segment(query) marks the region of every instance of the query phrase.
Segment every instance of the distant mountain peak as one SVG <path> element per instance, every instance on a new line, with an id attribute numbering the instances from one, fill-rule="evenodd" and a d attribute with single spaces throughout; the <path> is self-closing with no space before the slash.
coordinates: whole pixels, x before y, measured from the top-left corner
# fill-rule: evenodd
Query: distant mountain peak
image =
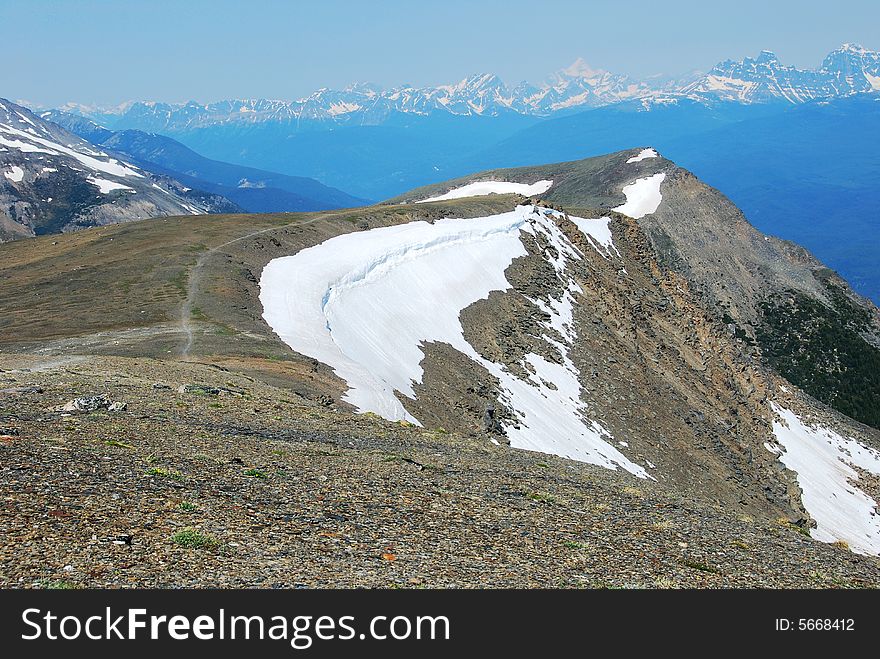
<path id="1" fill-rule="evenodd" d="M 767 50 L 761 50 L 758 56 L 755 61 L 762 64 L 779 64 L 779 60 L 777 55 L 773 51 Z"/>
<path id="2" fill-rule="evenodd" d="M 574 78 L 590 78 L 606 72 L 602 70 L 593 69 L 582 57 L 578 57 L 573 63 L 559 72 L 561 74 L 567 77 Z"/>
<path id="3" fill-rule="evenodd" d="M 838 50 L 842 51 L 855 53 L 864 54 L 871 52 L 862 46 L 858 44 L 848 43 L 844 43 Z"/>

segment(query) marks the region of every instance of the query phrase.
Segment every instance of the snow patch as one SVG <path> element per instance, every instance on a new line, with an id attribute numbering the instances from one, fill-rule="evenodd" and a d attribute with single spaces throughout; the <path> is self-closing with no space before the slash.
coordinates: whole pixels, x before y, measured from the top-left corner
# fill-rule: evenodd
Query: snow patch
<path id="1" fill-rule="evenodd" d="M 13 182 L 21 182 L 24 176 L 24 172 L 22 168 L 11 164 L 11 171 L 7 172 L 4 172 L 4 176 L 8 179 Z"/>
<path id="2" fill-rule="evenodd" d="M 29 143 L 18 140 L 11 140 L 0 135 L 0 144 L 9 147 L 17 149 L 25 153 L 45 153 L 54 155 L 58 155 L 57 152 L 46 150 Z"/>
<path id="3" fill-rule="evenodd" d="M 553 184 L 552 180 L 540 180 L 533 184 L 527 184 L 499 181 L 474 182 L 451 190 L 444 194 L 415 202 L 422 203 L 493 194 L 520 194 L 524 196 L 531 196 L 545 193 Z"/>
<path id="4" fill-rule="evenodd" d="M 639 219 L 656 211 L 662 200 L 660 189 L 661 184 L 665 178 L 666 174 L 662 172 L 648 177 L 638 179 L 623 188 L 623 192 L 626 197 L 626 203 L 613 209 L 634 219 Z"/>
<path id="5" fill-rule="evenodd" d="M 627 164 L 639 162 L 643 160 L 651 158 L 655 158 L 659 156 L 655 149 L 651 148 L 647 148 L 640 151 L 639 155 L 629 158 L 626 162 Z"/>
<path id="6" fill-rule="evenodd" d="M 499 400 L 517 416 L 504 427 L 513 447 L 555 454 L 613 469 L 622 468 L 644 479 L 650 476 L 609 443 L 612 437 L 606 429 L 586 417 L 578 371 L 567 353 L 577 336 L 573 325 L 573 294 L 580 290 L 571 282 L 559 298 L 539 303 L 550 316 L 544 339 L 558 350 L 562 362 L 555 363 L 538 354 L 528 354 L 519 365 L 529 374 L 523 378 L 504 365 L 484 359 L 465 339 L 459 316 L 462 309 L 494 292 L 511 288 L 503 273 L 514 258 L 526 255 L 521 233 L 541 234 L 555 249 L 551 262 L 559 273 L 564 273 L 568 261 L 582 257 L 557 226 L 558 211 L 521 205 L 511 212 L 475 219 L 442 219 L 431 224 L 421 221 L 341 235 L 290 256 L 272 260 L 263 270 L 259 287 L 264 319 L 290 348 L 327 364 L 350 385 L 344 399 L 362 412 L 370 411 L 389 419 L 420 423 L 405 409 L 405 398 L 415 398 L 413 385 L 422 381 L 423 346 L 430 342 L 446 343 L 483 367 L 499 381 Z"/>
<path id="7" fill-rule="evenodd" d="M 880 517 L 877 510 L 877 502 L 858 487 L 859 477 L 853 466 L 858 467 L 876 476 L 880 476 L 880 452 L 865 446 L 854 439 L 844 437 L 822 425 L 808 426 L 793 412 L 775 403 L 770 404 L 777 417 L 773 423 L 773 429 L 778 445 L 765 444 L 765 448 L 778 455 L 782 463 L 797 474 L 797 481 L 803 492 L 802 499 L 803 505 L 818 526 L 810 531 L 812 537 L 823 542 L 846 541 L 853 552 L 880 556 Z"/>
<path id="8" fill-rule="evenodd" d="M 354 112 L 362 108 L 359 104 L 348 102 L 338 102 L 331 104 L 327 111 L 328 114 L 332 116 L 337 116 Z"/>
<path id="9" fill-rule="evenodd" d="M 620 254 L 613 242 L 612 234 L 609 226 L 610 220 L 609 216 L 596 219 L 588 219 L 569 216 L 569 218 L 588 239 L 595 249 L 604 257 L 609 258 L 613 255 L 620 256 Z"/>
<path id="10" fill-rule="evenodd" d="M 90 176 L 86 180 L 91 184 L 96 185 L 99 189 L 100 193 L 107 194 L 115 190 L 131 190 L 134 192 L 133 188 L 113 181 Z"/>

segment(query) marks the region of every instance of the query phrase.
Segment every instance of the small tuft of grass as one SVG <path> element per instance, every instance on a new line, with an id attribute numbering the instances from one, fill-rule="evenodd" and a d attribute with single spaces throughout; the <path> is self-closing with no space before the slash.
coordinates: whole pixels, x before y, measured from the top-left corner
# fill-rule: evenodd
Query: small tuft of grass
<path id="1" fill-rule="evenodd" d="M 78 589 L 78 586 L 74 583 L 70 581 L 61 579 L 62 580 L 44 580 L 40 582 L 40 586 L 45 589 L 59 590 Z"/>
<path id="2" fill-rule="evenodd" d="M 543 492 L 525 492 L 525 497 L 533 501 L 551 504 L 556 502 L 557 498 L 553 495 L 549 493 Z"/>
<path id="3" fill-rule="evenodd" d="M 152 467 L 145 473 L 148 475 L 171 479 L 177 481 L 183 481 L 183 475 L 178 471 L 171 469 L 160 467 Z"/>
<path id="4" fill-rule="evenodd" d="M 716 568 L 694 560 L 685 560 L 681 562 L 685 566 L 697 570 L 709 573 L 716 574 L 721 574 L 721 571 Z"/>
<path id="5" fill-rule="evenodd" d="M 104 440 L 104 444 L 111 446 L 127 449 L 134 449 L 134 446 L 117 440 Z"/>
<path id="6" fill-rule="evenodd" d="M 676 583 L 673 579 L 666 577 L 661 576 L 655 579 L 654 586 L 659 589 L 673 589 L 677 587 Z"/>
<path id="7" fill-rule="evenodd" d="M 808 538 L 811 537 L 809 527 L 797 525 L 787 518 L 785 516 L 777 518 L 776 523 L 780 526 L 803 535 Z"/>
<path id="8" fill-rule="evenodd" d="M 257 469 L 252 468 L 244 471 L 244 475 L 260 479 L 266 479 L 268 478 L 267 474 L 262 471 Z"/>
<path id="9" fill-rule="evenodd" d="M 208 534 L 204 534 L 193 528 L 185 528 L 172 536 L 171 541 L 181 547 L 188 549 L 211 549 L 219 547 L 220 543 L 215 537 Z"/>
<path id="10" fill-rule="evenodd" d="M 178 509 L 187 512 L 193 512 L 199 509 L 196 504 L 189 502 L 182 502 L 178 504 Z"/>
<path id="11" fill-rule="evenodd" d="M 567 541 L 563 544 L 566 548 L 575 550 L 582 549 L 587 549 L 588 545 L 584 543 L 577 541 Z"/>

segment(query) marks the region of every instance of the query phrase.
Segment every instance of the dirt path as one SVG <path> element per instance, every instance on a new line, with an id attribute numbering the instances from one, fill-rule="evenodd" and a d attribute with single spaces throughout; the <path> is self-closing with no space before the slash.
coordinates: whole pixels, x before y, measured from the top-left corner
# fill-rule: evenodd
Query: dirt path
<path id="1" fill-rule="evenodd" d="M 38 360 L 31 363 L 26 367 L 14 368 L 3 372 L 10 374 L 29 373 L 42 373 L 57 370 L 66 366 L 83 363 L 87 360 L 87 357 L 79 355 L 73 355 L 49 359 Z"/>
<path id="2" fill-rule="evenodd" d="M 181 307 L 180 318 L 180 328 L 184 335 L 184 340 L 179 353 L 183 357 L 188 356 L 194 343 L 194 331 L 191 316 L 195 298 L 200 285 L 202 268 L 209 258 L 218 253 L 222 249 L 236 243 L 249 238 L 295 225 L 303 226 L 338 215 L 343 211 L 330 211 L 304 221 L 297 220 L 281 226 L 274 226 L 252 232 L 215 246 L 209 249 L 201 255 L 189 273 L 187 295 Z"/>

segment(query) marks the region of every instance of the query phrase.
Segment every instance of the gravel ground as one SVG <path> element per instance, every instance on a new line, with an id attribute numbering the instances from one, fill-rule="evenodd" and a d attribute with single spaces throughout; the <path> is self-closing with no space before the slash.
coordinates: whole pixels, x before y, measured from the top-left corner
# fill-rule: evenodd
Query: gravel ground
<path id="1" fill-rule="evenodd" d="M 880 561 L 811 540 L 784 520 L 752 519 L 678 495 L 663 485 L 563 459 L 493 445 L 486 439 L 397 424 L 332 408 L 325 400 L 274 387 L 208 364 L 115 357 L 91 357 L 43 364 L 31 357 L 0 354 L 0 587 L 635 587 L 872 587 L 880 585 Z M 97 395 L 127 404 L 124 410 L 69 413 L 55 410 L 74 398 Z"/>

